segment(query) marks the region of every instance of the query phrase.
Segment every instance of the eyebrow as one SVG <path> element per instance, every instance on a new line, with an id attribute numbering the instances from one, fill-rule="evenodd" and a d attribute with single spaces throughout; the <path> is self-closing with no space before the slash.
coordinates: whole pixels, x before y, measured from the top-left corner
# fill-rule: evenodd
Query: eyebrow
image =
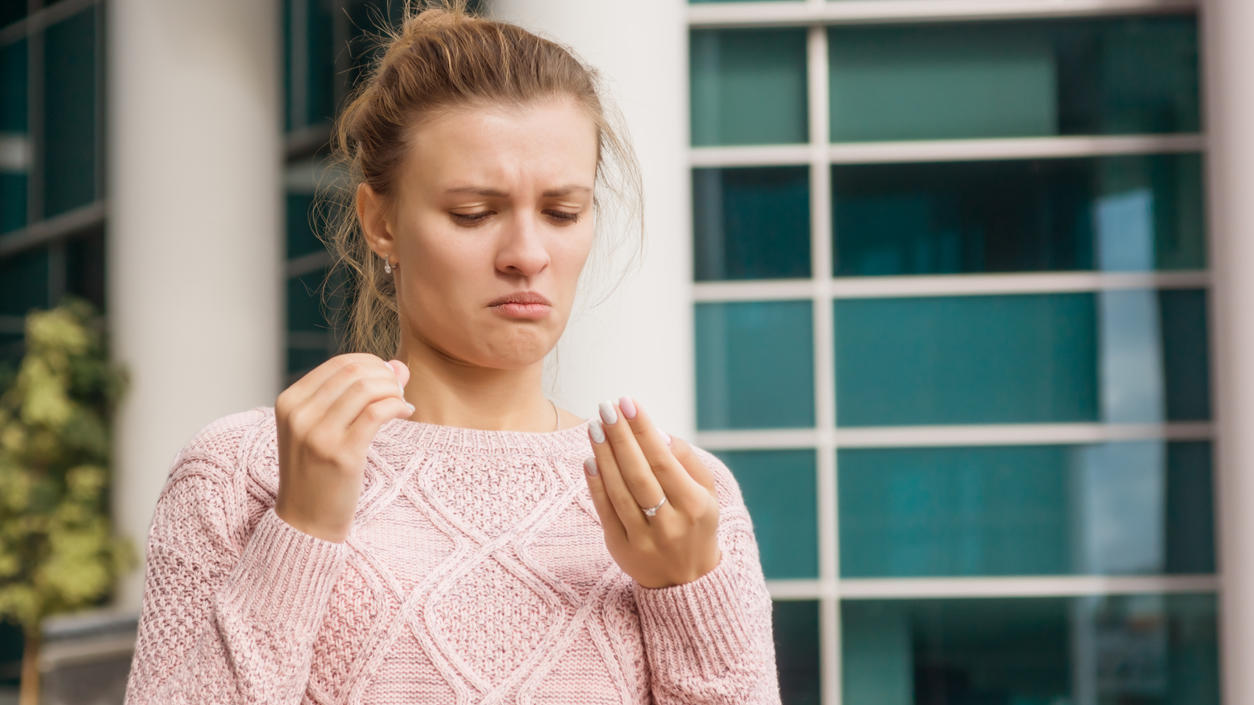
<path id="1" fill-rule="evenodd" d="M 467 193 L 489 197 L 502 198 L 508 195 L 504 192 L 494 189 L 484 187 L 468 186 L 458 187 L 448 189 L 445 193 L 452 194 L 456 194 Z M 554 197 L 566 195 L 574 191 L 587 192 L 591 191 L 589 187 L 578 185 L 568 185 L 544 191 L 542 197 Z"/>

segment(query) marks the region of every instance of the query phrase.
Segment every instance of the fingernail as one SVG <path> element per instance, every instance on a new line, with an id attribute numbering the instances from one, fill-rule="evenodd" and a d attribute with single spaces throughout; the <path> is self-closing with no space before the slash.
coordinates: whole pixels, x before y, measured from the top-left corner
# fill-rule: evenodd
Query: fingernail
<path id="1" fill-rule="evenodd" d="M 637 415 L 637 409 L 632 399 L 627 396 L 622 396 L 619 401 L 619 405 L 625 417 L 629 419 L 634 419 Z"/>
<path id="2" fill-rule="evenodd" d="M 406 405 L 411 415 L 415 412 L 416 408 L 413 404 L 406 402 Z"/>
<path id="3" fill-rule="evenodd" d="M 596 458 L 590 457 L 584 460 L 584 464 L 585 470 L 589 476 L 597 476 L 598 471 L 595 459 Z"/>
<path id="4" fill-rule="evenodd" d="M 606 439 L 600 421 L 593 419 L 589 423 L 589 432 L 593 441 L 597 443 L 604 443 Z"/>
<path id="5" fill-rule="evenodd" d="M 605 424 L 612 425 L 617 422 L 617 414 L 611 401 L 604 401 L 599 404 L 599 412 Z"/>

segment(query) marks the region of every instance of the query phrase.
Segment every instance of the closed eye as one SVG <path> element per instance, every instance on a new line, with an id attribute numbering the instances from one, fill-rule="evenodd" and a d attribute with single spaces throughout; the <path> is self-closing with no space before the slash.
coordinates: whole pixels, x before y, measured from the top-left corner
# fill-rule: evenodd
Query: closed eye
<path id="1" fill-rule="evenodd" d="M 560 211 L 547 211 L 547 213 L 556 219 L 572 223 L 577 222 L 580 217 L 580 213 L 575 212 L 575 213 Z"/>
<path id="2" fill-rule="evenodd" d="M 451 213 L 452 217 L 460 222 L 467 223 L 475 223 L 480 221 L 492 214 L 490 211 L 470 214 L 455 213 Z"/>
<path id="3" fill-rule="evenodd" d="M 461 213 L 451 213 L 450 215 L 456 220 L 462 223 L 469 224 L 474 224 L 479 222 L 494 214 L 491 210 L 483 212 L 467 214 Z M 576 212 L 575 213 L 556 210 L 545 211 L 551 218 L 568 223 L 576 223 L 580 218 L 580 213 Z"/>

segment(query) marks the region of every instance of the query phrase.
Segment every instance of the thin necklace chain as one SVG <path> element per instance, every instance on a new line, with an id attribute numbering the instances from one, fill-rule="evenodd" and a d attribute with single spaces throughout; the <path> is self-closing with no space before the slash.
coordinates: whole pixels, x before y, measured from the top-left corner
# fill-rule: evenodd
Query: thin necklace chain
<path id="1" fill-rule="evenodd" d="M 554 431 L 560 430 L 560 415 L 555 403 L 550 399 L 549 401 L 553 407 L 555 415 L 555 426 Z"/>

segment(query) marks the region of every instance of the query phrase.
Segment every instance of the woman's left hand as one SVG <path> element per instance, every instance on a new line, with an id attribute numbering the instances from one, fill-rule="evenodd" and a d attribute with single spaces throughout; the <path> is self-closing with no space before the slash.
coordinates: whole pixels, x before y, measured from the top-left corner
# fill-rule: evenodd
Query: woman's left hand
<path id="1" fill-rule="evenodd" d="M 722 559 L 717 539 L 719 512 L 713 476 L 685 441 L 670 438 L 653 425 L 644 410 L 629 397 L 623 397 L 618 403 L 604 402 L 599 406 L 600 420 L 593 418 L 588 427 L 594 457 L 585 462 L 585 473 L 592 499 L 602 523 L 607 550 L 622 569 L 644 587 L 659 588 L 690 582 L 713 570 Z M 653 516 L 647 516 L 645 509 L 657 507 Z"/>

